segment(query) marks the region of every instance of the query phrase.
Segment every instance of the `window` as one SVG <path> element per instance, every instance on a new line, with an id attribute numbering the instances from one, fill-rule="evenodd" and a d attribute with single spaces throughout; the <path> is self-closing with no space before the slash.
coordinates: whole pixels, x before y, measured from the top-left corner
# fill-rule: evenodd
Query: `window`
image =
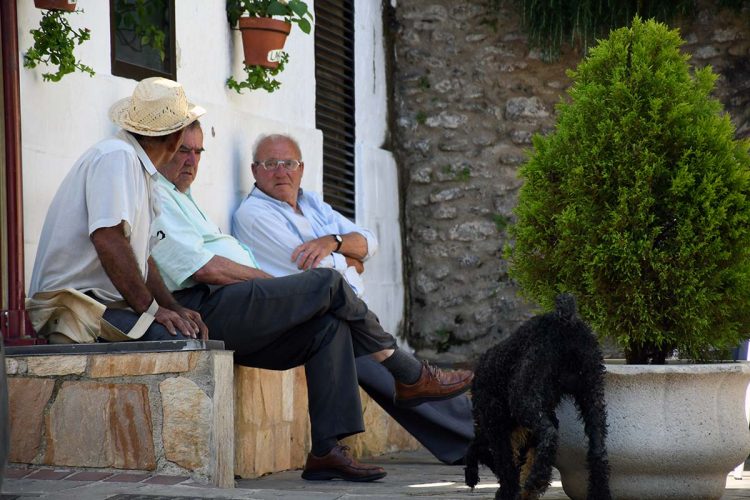
<path id="1" fill-rule="evenodd" d="M 110 0 L 111 54 L 112 74 L 138 80 L 153 76 L 160 76 L 176 80 L 174 9 L 176 0 Z"/>
<path id="2" fill-rule="evenodd" d="M 342 214 L 353 220 L 355 216 L 354 149 L 355 141 L 354 50 L 354 2 L 345 0 L 315 0 L 316 114 L 316 126 L 323 132 L 323 193 L 325 201 Z"/>

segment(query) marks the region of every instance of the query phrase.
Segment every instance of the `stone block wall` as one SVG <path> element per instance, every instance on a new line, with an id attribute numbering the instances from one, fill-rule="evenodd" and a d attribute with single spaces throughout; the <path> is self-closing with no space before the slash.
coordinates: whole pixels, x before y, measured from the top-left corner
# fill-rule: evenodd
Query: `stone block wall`
<path id="1" fill-rule="evenodd" d="M 576 66 L 582 53 L 565 47 L 559 61 L 543 62 L 538 51 L 529 49 L 518 12 L 507 1 L 497 10 L 490 10 L 488 1 L 412 0 L 396 4 L 391 31 L 393 46 L 393 149 L 399 163 L 404 220 L 404 254 L 408 293 L 407 339 L 422 357 L 447 362 L 473 362 L 479 354 L 511 332 L 531 314 L 533 305 L 524 301 L 507 273 L 507 262 L 502 258 L 504 245 L 512 244 L 507 233 L 521 184 L 517 172 L 531 146 L 532 134 L 552 131 L 555 123 L 555 106 L 571 83 L 565 71 Z M 721 76 L 716 93 L 732 117 L 740 137 L 750 136 L 750 12 L 717 9 L 714 2 L 700 0 L 697 15 L 676 22 L 686 43 L 684 50 L 693 55 L 692 63 L 700 67 L 710 63 Z"/>
<path id="2" fill-rule="evenodd" d="M 121 469 L 190 476 L 200 482 L 209 482 L 222 487 L 233 487 L 235 475 L 248 479 L 272 472 L 303 467 L 310 445 L 305 374 L 303 366 L 285 372 L 234 366 L 230 350 L 153 353 L 16 356 L 6 358 L 10 401 L 10 462 L 103 470 Z M 361 390 L 366 432 L 346 439 L 357 456 L 372 456 L 392 451 L 417 449 L 420 444 Z"/>
<path id="3" fill-rule="evenodd" d="M 234 481 L 233 458 L 234 450 L 232 353 L 228 351 L 192 351 L 188 352 L 27 356 L 6 357 L 8 380 L 11 435 L 9 461 L 28 464 L 103 469 L 125 469 L 191 476 L 197 480 L 225 487 L 232 486 Z"/>

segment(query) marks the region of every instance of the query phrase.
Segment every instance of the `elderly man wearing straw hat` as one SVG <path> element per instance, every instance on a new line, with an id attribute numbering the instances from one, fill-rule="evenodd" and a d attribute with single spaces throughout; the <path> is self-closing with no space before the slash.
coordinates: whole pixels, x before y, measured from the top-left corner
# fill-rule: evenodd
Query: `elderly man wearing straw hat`
<path id="1" fill-rule="evenodd" d="M 42 231 L 32 276 L 27 308 L 34 328 L 53 342 L 93 342 L 100 338 L 111 340 L 137 339 L 146 340 L 168 340 L 181 333 L 186 336 L 207 338 L 207 330 L 198 313 L 180 305 L 165 286 L 149 255 L 152 244 L 149 228 L 158 211 L 153 190 L 158 167 L 169 161 L 180 145 L 186 127 L 205 113 L 205 109 L 188 102 L 181 84 L 164 78 L 148 78 L 138 83 L 132 95 L 115 103 L 109 110 L 110 119 L 123 129 L 116 136 L 97 143 L 81 156 L 64 179 L 50 206 Z"/>

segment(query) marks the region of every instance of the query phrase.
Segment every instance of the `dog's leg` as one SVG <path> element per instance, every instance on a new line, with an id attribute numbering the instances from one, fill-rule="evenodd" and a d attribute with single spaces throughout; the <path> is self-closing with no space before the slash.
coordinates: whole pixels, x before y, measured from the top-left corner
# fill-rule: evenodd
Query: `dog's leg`
<path id="1" fill-rule="evenodd" d="M 494 436 L 487 438 L 492 440 L 491 450 L 494 461 L 493 469 L 500 485 L 495 497 L 496 500 L 517 500 L 520 488 L 519 479 L 519 468 L 514 458 L 514 452 L 512 442 L 512 433 L 514 426 L 509 421 L 497 421 L 493 426 Z"/>
<path id="2" fill-rule="evenodd" d="M 589 374 L 590 385 L 587 393 L 574 395 L 578 407 L 584 424 L 584 429 L 589 443 L 587 455 L 587 461 L 589 469 L 588 500 L 611 500 L 609 485 L 609 466 L 605 443 L 607 431 L 606 412 L 603 391 L 603 377 L 598 366 L 596 371 Z"/>
<path id="3" fill-rule="evenodd" d="M 558 436 L 556 422 L 553 416 L 544 415 L 540 417 L 538 411 L 536 420 L 533 424 L 532 433 L 536 441 L 535 451 L 533 456 L 528 456 L 526 460 L 533 460 L 527 478 L 523 485 L 524 498 L 537 498 L 543 494 L 550 484 L 552 468 L 557 450 L 558 444 Z"/>

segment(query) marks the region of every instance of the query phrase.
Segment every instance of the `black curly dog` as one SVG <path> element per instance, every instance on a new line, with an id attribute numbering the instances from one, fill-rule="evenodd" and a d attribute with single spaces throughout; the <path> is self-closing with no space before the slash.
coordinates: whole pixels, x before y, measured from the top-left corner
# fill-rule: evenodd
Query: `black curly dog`
<path id="1" fill-rule="evenodd" d="M 482 356 L 476 368 L 472 391 L 475 437 L 466 452 L 465 483 L 472 488 L 478 483 L 478 464 L 482 463 L 490 467 L 499 480 L 500 487 L 495 496 L 497 500 L 535 499 L 544 493 L 549 485 L 558 445 L 558 422 L 555 411 L 563 395 L 571 396 L 581 414 L 589 444 L 587 459 L 589 471 L 588 500 L 610 500 L 609 467 L 605 444 L 607 431 L 605 402 L 603 395 L 603 360 L 598 344 L 590 329 L 577 315 L 575 299 L 569 294 L 556 297 L 556 311 L 534 317 L 523 324 L 506 340 L 493 347 Z"/>

